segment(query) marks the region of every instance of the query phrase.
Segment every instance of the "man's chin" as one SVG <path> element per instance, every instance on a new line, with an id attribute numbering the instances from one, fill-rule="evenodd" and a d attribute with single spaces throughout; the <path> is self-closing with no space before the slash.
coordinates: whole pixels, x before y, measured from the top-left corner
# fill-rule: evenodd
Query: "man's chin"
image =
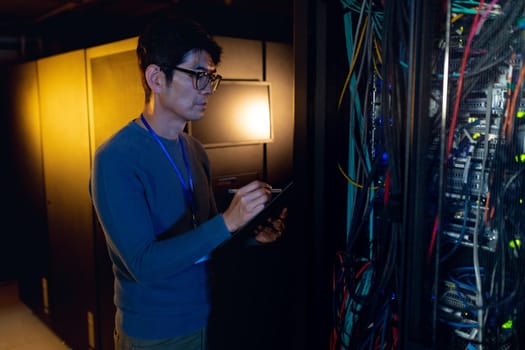
<path id="1" fill-rule="evenodd" d="M 192 116 L 191 120 L 193 121 L 197 121 L 203 118 L 205 114 L 203 113 L 201 114 L 196 114 L 193 116 Z"/>

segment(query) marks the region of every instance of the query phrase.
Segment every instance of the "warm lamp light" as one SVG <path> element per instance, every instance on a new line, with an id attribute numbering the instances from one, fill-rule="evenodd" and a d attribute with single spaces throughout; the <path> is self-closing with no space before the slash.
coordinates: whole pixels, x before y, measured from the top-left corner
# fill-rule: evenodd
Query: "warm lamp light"
<path id="1" fill-rule="evenodd" d="M 270 128 L 270 115 L 268 99 L 266 98 L 260 98 L 265 96 L 254 95 L 253 97 L 249 97 L 244 101 L 240 103 L 237 110 L 239 119 L 238 122 L 240 127 L 247 135 L 247 137 L 256 140 L 271 139 Z"/>
<path id="2" fill-rule="evenodd" d="M 266 143 L 272 141 L 272 130 L 270 100 L 270 83 L 266 82 L 236 81 L 223 81 L 214 95 L 209 98 L 207 110 L 203 119 L 192 123 L 190 130 L 192 135 L 196 137 L 206 147 L 239 145 L 240 144 L 249 144 Z"/>

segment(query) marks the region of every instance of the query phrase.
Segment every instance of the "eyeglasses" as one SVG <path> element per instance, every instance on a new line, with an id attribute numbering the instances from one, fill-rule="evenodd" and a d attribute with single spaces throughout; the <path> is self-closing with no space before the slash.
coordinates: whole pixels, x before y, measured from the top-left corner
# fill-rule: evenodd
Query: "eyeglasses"
<path id="1" fill-rule="evenodd" d="M 212 92 L 215 92 L 219 85 L 221 80 L 222 80 L 222 76 L 218 74 L 214 73 L 210 73 L 202 71 L 195 71 L 178 67 L 173 67 L 173 69 L 189 74 L 193 76 L 193 84 L 195 89 L 200 90 L 204 90 L 211 82 Z"/>

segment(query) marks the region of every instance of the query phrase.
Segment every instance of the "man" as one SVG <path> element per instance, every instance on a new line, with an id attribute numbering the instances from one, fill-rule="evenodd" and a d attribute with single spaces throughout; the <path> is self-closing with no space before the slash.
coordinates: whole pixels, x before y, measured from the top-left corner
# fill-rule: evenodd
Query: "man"
<path id="1" fill-rule="evenodd" d="M 261 211 L 271 196 L 271 186 L 261 181 L 255 181 L 238 189 L 225 213 L 217 213 L 210 180 L 210 166 L 205 150 L 197 140 L 183 132 L 188 122 L 201 119 L 204 115 L 208 99 L 219 85 L 221 78 L 217 73 L 217 66 L 220 61 L 221 48 L 201 26 L 189 20 L 166 18 L 152 23 L 139 38 L 137 52 L 145 94 L 145 104 L 141 115 L 126 125 L 96 150 L 90 185 L 93 204 L 104 231 L 115 279 L 115 350 L 134 349 L 206 349 L 206 324 L 209 313 L 207 264 L 209 254 L 237 230 Z M 281 232 L 258 232 L 256 239 L 262 242 L 273 241 Z"/>

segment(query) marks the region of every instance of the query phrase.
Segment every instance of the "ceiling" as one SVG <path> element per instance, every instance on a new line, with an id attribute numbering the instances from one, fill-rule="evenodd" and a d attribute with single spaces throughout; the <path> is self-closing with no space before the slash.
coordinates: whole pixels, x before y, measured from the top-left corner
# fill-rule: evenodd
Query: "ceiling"
<path id="1" fill-rule="evenodd" d="M 88 47 L 137 35 L 148 20 L 160 13 L 171 12 L 193 17 L 205 25 L 212 34 L 248 38 L 291 42 L 292 32 L 292 0 L 105 0 L 79 0 L 75 1 L 53 0 L 0 0 L 0 61 L 13 60 L 17 61 L 31 59 L 80 48 Z"/>

